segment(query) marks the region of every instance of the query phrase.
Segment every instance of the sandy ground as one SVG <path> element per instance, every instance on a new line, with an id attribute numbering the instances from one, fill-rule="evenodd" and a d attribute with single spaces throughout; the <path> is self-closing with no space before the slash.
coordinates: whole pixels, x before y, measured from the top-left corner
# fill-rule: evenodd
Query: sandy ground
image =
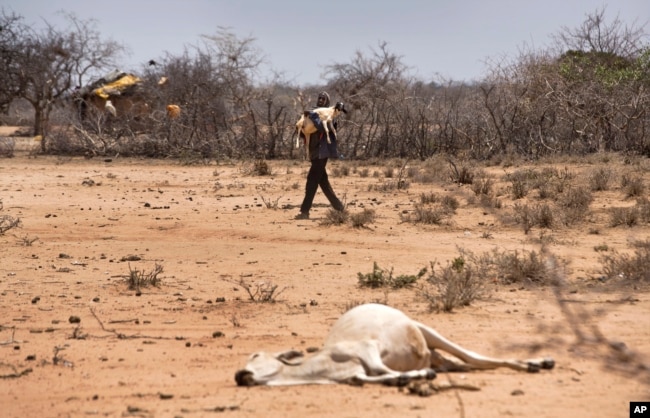
<path id="1" fill-rule="evenodd" d="M 498 250 L 539 250 L 539 230 L 526 235 L 518 225 L 503 226 L 495 213 L 467 203 L 468 189 L 451 184 L 412 184 L 406 191 L 370 192 L 369 185 L 383 182 L 382 176 L 331 176 L 335 190 L 346 199 L 352 214 L 371 207 L 378 219 L 364 228 L 321 225 L 328 209 L 320 191 L 310 220 L 293 221 L 301 200 L 307 165 L 301 162 L 271 161 L 272 176 L 251 176 L 245 172 L 246 164 L 185 166 L 172 162 L 118 159 L 84 159 L 18 156 L 0 160 L 0 214 L 20 218 L 23 225 L 0 236 L 0 401 L 3 417 L 141 416 L 146 417 L 372 417 L 383 416 L 416 417 L 625 417 L 632 400 L 650 400 L 650 389 L 642 374 L 625 374 L 632 364 L 611 360 L 609 351 L 601 346 L 578 343 L 550 288 L 492 283 L 490 296 L 451 313 L 433 313 L 415 289 L 394 290 L 359 288 L 357 274 L 372 272 L 373 261 L 397 274 L 414 274 L 434 260 L 444 264 L 458 255 L 459 247 L 477 253 Z M 503 357 L 554 356 L 556 369 L 532 375 L 505 369 L 437 376 L 442 383 L 451 380 L 480 386 L 480 392 L 454 390 L 421 398 L 392 387 L 378 386 L 350 387 L 345 385 L 237 388 L 233 376 L 253 351 L 319 348 L 331 324 L 351 305 L 375 301 L 391 304 L 473 351 Z M 605 243 L 611 250 L 630 251 L 630 242 L 650 236 L 648 226 L 608 228 L 605 207 L 630 204 L 616 188 L 597 194 L 589 224 L 548 231 L 551 252 L 569 262 L 569 291 L 563 296 L 573 309 L 587 312 L 580 325 L 594 324 L 612 341 L 622 341 L 637 354 L 650 353 L 649 294 L 601 289 L 598 279 L 602 266 L 594 246 Z M 400 222 L 400 213 L 411 210 L 422 192 L 454 193 L 462 204 L 447 226 L 429 226 Z M 152 272 L 156 265 L 163 266 L 160 286 L 129 291 L 125 280 L 132 271 Z M 277 286 L 274 303 L 254 303 L 240 284 Z M 514 203 L 504 195 L 503 213 Z M 347 163 L 331 162 L 330 173 Z M 383 173 L 382 167 L 369 166 L 369 173 Z M 495 175 L 503 175 L 503 167 L 494 167 Z M 598 236 L 587 232 L 598 227 Z"/>

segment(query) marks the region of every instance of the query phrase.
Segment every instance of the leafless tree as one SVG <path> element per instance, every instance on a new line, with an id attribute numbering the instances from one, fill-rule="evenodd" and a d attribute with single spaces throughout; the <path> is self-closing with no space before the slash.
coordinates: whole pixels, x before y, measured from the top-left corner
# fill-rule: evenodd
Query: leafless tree
<path id="1" fill-rule="evenodd" d="M 558 76 L 550 86 L 549 96 L 573 125 L 573 137 L 579 139 L 586 152 L 600 150 L 625 150 L 646 153 L 650 152 L 650 145 L 645 137 L 650 127 L 647 113 L 650 98 L 646 88 L 650 82 L 650 48 L 644 25 L 626 25 L 617 17 L 607 23 L 604 8 L 587 15 L 582 25 L 574 30 L 563 28 L 556 39 L 561 47 L 565 48 L 558 61 Z"/>
<path id="2" fill-rule="evenodd" d="M 215 35 L 203 35 L 205 50 L 209 55 L 216 69 L 216 80 L 222 92 L 221 96 L 226 104 L 229 117 L 224 121 L 230 142 L 237 140 L 236 149 L 249 154 L 259 152 L 261 136 L 257 120 L 257 116 L 252 107 L 255 100 L 259 99 L 258 92 L 254 84 L 255 78 L 259 76 L 259 68 L 263 61 L 263 56 L 255 45 L 255 38 L 249 37 L 239 38 L 226 28 L 220 28 Z"/>
<path id="3" fill-rule="evenodd" d="M 187 46 L 183 53 L 156 59 L 140 73 L 150 112 L 137 121 L 143 129 L 127 131 L 119 129 L 124 120 L 106 117 L 105 112 L 93 119 L 95 130 L 78 129 L 81 146 L 93 148 L 93 154 L 112 153 L 208 159 L 223 158 L 264 158 L 293 157 L 294 123 L 300 112 L 311 107 L 318 91 L 326 89 L 334 99 L 344 101 L 349 112 L 342 120 L 339 132 L 339 151 L 349 158 L 372 158 L 391 157 L 426 159 L 437 153 L 484 160 L 515 153 L 532 159 L 555 153 L 586 153 L 604 151 L 624 151 L 650 155 L 650 48 L 643 25 L 625 25 L 618 17 L 607 21 L 604 8 L 591 13 L 578 28 L 561 28 L 552 46 L 541 50 L 522 49 L 517 57 L 492 62 L 484 79 L 468 84 L 445 80 L 423 80 L 412 77 L 402 59 L 383 42 L 368 51 L 357 51 L 349 60 L 325 66 L 326 85 L 294 86 L 277 75 L 260 82 L 260 67 L 265 58 L 252 37 L 236 37 L 229 29 L 221 28 L 213 35 L 201 36 L 199 44 Z M 112 41 L 103 41 L 90 21 L 82 21 L 68 14 L 69 25 L 64 31 L 48 25 L 40 32 L 25 25 L 19 16 L 3 14 L 0 18 L 0 109 L 5 109 L 14 97 L 25 97 L 36 110 L 35 134 L 46 134 L 52 104 L 62 100 L 69 92 L 110 67 L 123 48 Z M 180 105 L 180 116 L 168 118 L 165 109 L 168 104 Z M 163 76 L 167 83 L 157 83 Z"/>
<path id="4" fill-rule="evenodd" d="M 149 147 L 152 156 L 177 156 L 181 154 L 194 154 L 202 158 L 209 158 L 217 151 L 224 152 L 215 148 L 215 143 L 222 143 L 223 134 L 228 116 L 221 86 L 217 77 L 217 70 L 210 55 L 205 51 L 197 47 L 187 47 L 181 55 L 169 55 L 161 59 L 159 63 L 146 69 L 143 76 L 152 113 L 148 130 L 152 140 Z M 177 119 L 166 118 L 165 107 L 168 103 L 180 106 L 181 112 Z M 162 87 L 157 84 L 163 76 L 167 81 Z"/>
<path id="5" fill-rule="evenodd" d="M 23 48 L 23 44 L 25 37 L 26 28 L 22 22 L 22 18 L 14 14 L 8 14 L 3 11 L 0 17 L 0 111 L 6 113 L 12 101 L 23 94 L 26 88 L 24 80 L 21 76 L 20 55 Z"/>
<path id="6" fill-rule="evenodd" d="M 224 157 L 235 157 L 275 155 L 275 143 L 281 143 L 284 132 L 286 105 L 271 86 L 255 85 L 254 81 L 258 76 L 258 69 L 264 58 L 254 44 L 254 38 L 239 38 L 225 28 L 220 28 L 215 35 L 203 35 L 200 44 L 187 46 L 183 54 L 179 56 L 168 55 L 147 68 L 144 73 L 145 83 L 150 89 L 149 94 L 153 109 L 164 109 L 164 104 L 175 104 L 181 107 L 181 116 L 173 121 L 153 113 L 149 132 L 153 138 L 150 145 L 152 152 L 168 156 L 193 155 L 205 159 Z M 163 76 L 168 80 L 160 89 L 155 83 Z"/>
<path id="7" fill-rule="evenodd" d="M 7 50 L 6 60 L 11 60 L 4 65 L 9 65 L 16 70 L 8 81 L 12 83 L 9 88 L 15 98 L 20 97 L 26 99 L 33 107 L 35 112 L 34 135 L 41 135 L 46 139 L 49 116 L 55 103 L 62 100 L 75 86 L 79 86 L 85 78 L 90 76 L 96 71 L 114 64 L 114 60 L 124 48 L 113 41 L 103 41 L 95 28 L 93 20 L 83 21 L 71 14 L 65 16 L 70 27 L 63 29 L 59 29 L 45 21 L 45 29 L 38 30 L 28 26 L 21 19 L 14 16 L 3 17 L 3 21 L 9 20 L 12 30 L 2 46 Z M 46 148 L 46 141 L 42 140 L 42 148 Z M 5 52 L 2 59 L 5 61 Z"/>
<path id="8" fill-rule="evenodd" d="M 350 112 L 346 118 L 352 128 L 344 130 L 342 144 L 350 156 L 383 156 L 389 154 L 390 142 L 394 139 L 393 130 L 395 126 L 395 102 L 398 98 L 400 90 L 404 89 L 406 82 L 404 76 L 406 69 L 399 56 L 390 51 L 386 42 L 381 42 L 377 50 L 371 49 L 370 54 L 365 54 L 361 51 L 357 51 L 350 63 L 336 63 L 326 67 L 325 73 L 336 96 L 342 98 L 349 106 Z"/>
<path id="9" fill-rule="evenodd" d="M 628 59 L 633 59 L 641 53 L 644 41 L 647 37 L 645 30 L 647 23 L 639 24 L 633 22 L 629 25 L 620 20 L 618 15 L 612 20 L 608 22 L 606 18 L 606 7 L 602 7 L 593 12 L 587 14 L 582 24 L 578 28 L 563 27 L 554 37 L 559 47 L 562 52 L 569 50 L 610 54 Z"/>
<path id="10" fill-rule="evenodd" d="M 602 151 L 623 151 L 645 153 L 650 151 L 646 133 L 650 122 L 647 110 L 650 103 L 647 88 L 650 81 L 650 48 L 642 41 L 647 38 L 641 27 L 625 27 L 617 17 L 610 25 L 606 22 L 603 9 L 587 16 L 585 22 L 577 29 L 564 28 L 556 38 L 554 49 L 535 51 L 523 51 L 513 62 L 500 62 L 492 66 L 489 74 L 479 85 L 483 101 L 483 109 L 474 109 L 476 124 L 484 124 L 477 132 L 482 139 L 479 143 L 489 144 L 489 148 L 498 153 L 511 152 L 535 158 L 549 153 L 588 153 Z"/>
<path id="11" fill-rule="evenodd" d="M 261 125 L 260 130 L 262 142 L 260 152 L 267 158 L 276 158 L 283 155 L 293 155 L 293 135 L 295 135 L 295 119 L 299 113 L 294 105 L 295 88 L 282 81 L 278 76 L 263 86 L 258 86 L 259 96 L 253 107 L 254 111 L 259 115 L 256 119 Z"/>

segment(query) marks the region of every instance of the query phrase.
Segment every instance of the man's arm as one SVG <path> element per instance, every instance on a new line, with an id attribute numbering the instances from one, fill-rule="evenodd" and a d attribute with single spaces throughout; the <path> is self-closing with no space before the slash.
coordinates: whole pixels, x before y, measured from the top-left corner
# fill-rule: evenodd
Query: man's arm
<path id="1" fill-rule="evenodd" d="M 324 132 L 324 129 L 323 124 L 320 118 L 318 113 L 314 112 L 305 111 L 306 116 L 308 112 L 308 116 L 314 124 L 314 125 L 319 132 Z"/>

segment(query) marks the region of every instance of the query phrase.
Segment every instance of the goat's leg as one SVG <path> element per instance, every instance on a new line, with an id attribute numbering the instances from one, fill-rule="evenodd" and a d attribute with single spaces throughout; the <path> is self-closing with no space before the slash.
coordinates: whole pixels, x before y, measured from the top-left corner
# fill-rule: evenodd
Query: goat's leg
<path id="1" fill-rule="evenodd" d="M 331 144 L 331 141 L 329 135 L 329 129 L 328 124 L 329 126 L 329 120 L 325 120 L 324 122 L 323 120 L 323 126 L 325 131 L 326 139 L 328 144 Z M 332 125 L 332 129 L 334 129 L 333 127 Z"/>
<path id="2" fill-rule="evenodd" d="M 332 124 L 332 131 L 335 137 L 337 137 L 337 133 L 336 130 Z M 330 137 L 329 139 L 329 134 L 327 140 L 329 145 L 330 143 L 331 145 Z"/>
<path id="3" fill-rule="evenodd" d="M 300 118 L 296 124 L 297 137 L 295 141 L 295 147 L 297 150 L 300 146 L 300 139 L 301 133 L 305 132 L 304 131 L 304 127 L 305 121 L 304 115 L 300 117 Z"/>

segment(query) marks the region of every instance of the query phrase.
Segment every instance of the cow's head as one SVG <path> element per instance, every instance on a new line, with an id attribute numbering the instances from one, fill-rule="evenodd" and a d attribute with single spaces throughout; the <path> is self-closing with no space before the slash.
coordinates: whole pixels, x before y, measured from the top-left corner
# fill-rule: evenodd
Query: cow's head
<path id="1" fill-rule="evenodd" d="M 337 102 L 335 105 L 335 110 L 337 110 L 347 114 L 347 109 L 345 109 L 345 106 L 343 102 Z"/>
<path id="2" fill-rule="evenodd" d="M 291 350 L 278 353 L 273 353 L 259 352 L 251 355 L 244 369 L 237 371 L 235 375 L 235 380 L 238 386 L 244 386 L 265 385 L 274 380 L 281 373 L 285 366 L 294 366 L 300 364 L 302 360 L 303 355 L 300 351 Z"/>

